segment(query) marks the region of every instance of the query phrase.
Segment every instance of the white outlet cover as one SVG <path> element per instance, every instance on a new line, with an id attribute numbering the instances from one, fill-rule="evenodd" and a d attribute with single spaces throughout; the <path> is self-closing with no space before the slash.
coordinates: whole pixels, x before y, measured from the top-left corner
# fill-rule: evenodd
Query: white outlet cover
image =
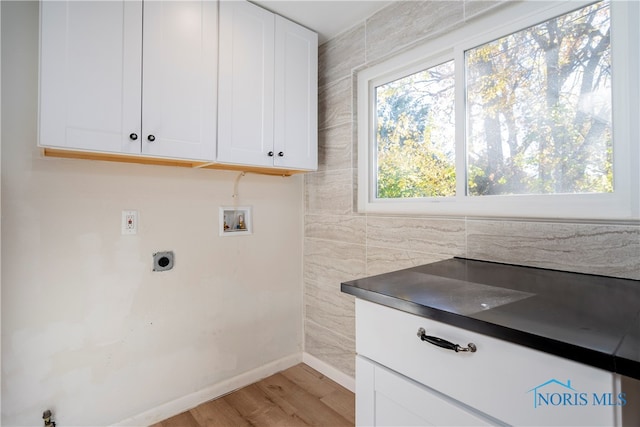
<path id="1" fill-rule="evenodd" d="M 137 234 L 138 228 L 138 212 L 135 210 L 122 210 L 121 233 L 123 235 L 133 235 Z"/>

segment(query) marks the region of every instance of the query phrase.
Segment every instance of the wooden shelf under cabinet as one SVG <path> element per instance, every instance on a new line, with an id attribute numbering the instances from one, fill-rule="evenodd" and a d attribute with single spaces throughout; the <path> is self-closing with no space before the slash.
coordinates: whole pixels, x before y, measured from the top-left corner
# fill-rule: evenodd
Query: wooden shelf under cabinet
<path id="1" fill-rule="evenodd" d="M 249 172 L 260 174 L 276 176 L 289 176 L 306 171 L 284 169 L 268 168 L 249 166 L 214 163 L 191 160 L 174 159 L 118 154 L 89 152 L 47 148 L 43 148 L 43 155 L 47 157 L 107 161 L 125 163 L 133 163 L 151 165 L 171 166 L 202 169 L 210 169 Z"/>

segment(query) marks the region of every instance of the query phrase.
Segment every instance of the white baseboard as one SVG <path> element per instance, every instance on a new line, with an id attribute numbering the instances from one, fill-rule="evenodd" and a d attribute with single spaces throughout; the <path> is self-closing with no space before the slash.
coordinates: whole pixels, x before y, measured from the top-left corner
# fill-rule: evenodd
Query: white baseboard
<path id="1" fill-rule="evenodd" d="M 340 371 L 336 368 L 313 356 L 305 352 L 302 355 L 302 362 L 349 390 L 355 393 L 355 379 Z"/>
<path id="2" fill-rule="evenodd" d="M 271 375 L 296 365 L 303 361 L 303 357 L 301 353 L 296 353 L 250 371 L 208 387 L 204 389 L 191 394 L 166 403 L 143 413 L 114 424 L 117 427 L 148 426 L 176 415 L 193 408 L 200 404 L 229 393 L 235 390 L 254 383 Z M 332 377 L 323 372 L 323 374 L 333 379 Z"/>

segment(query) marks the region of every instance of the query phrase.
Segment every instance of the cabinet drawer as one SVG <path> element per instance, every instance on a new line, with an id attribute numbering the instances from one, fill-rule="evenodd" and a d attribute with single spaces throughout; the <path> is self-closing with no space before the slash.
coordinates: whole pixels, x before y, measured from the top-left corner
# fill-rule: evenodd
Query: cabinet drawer
<path id="1" fill-rule="evenodd" d="M 399 373 L 508 424 L 521 425 L 615 425 L 619 415 L 619 398 L 614 375 L 606 371 L 438 322 L 358 299 L 356 303 L 356 349 L 357 353 Z M 470 343 L 476 344 L 477 352 L 455 352 L 422 341 L 417 334 L 419 328 L 424 328 L 427 335 L 438 337 L 465 347 Z"/>
<path id="2" fill-rule="evenodd" d="M 357 390 L 356 399 L 356 425 L 361 426 L 487 426 L 496 425 L 495 421 L 486 419 L 481 414 L 475 414 L 471 408 L 464 407 L 456 401 L 446 398 L 416 382 L 372 362 L 362 357 L 356 357 L 356 371 L 359 381 L 362 380 L 368 387 Z"/>

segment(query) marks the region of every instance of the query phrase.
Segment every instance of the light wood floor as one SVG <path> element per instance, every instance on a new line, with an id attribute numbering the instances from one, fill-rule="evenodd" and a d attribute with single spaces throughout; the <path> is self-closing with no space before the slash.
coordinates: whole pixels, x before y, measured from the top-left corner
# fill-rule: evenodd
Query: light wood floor
<path id="1" fill-rule="evenodd" d="M 330 427 L 355 426 L 355 401 L 354 394 L 306 365 L 300 364 L 212 401 L 207 402 L 188 411 L 156 424 L 151 427 L 202 427 L 219 426 L 224 427 L 247 426 L 263 427 L 280 426 L 325 426 Z"/>

